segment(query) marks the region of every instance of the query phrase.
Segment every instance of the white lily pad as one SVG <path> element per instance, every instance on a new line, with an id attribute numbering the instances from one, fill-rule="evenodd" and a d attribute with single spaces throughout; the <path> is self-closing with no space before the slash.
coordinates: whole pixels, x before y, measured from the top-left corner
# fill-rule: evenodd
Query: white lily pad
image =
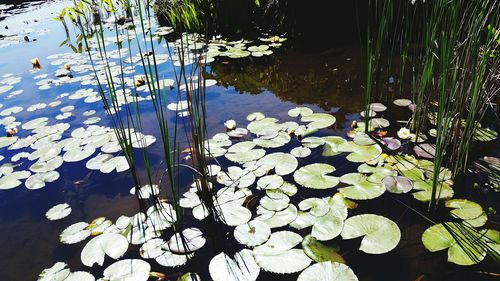
<path id="1" fill-rule="evenodd" d="M 123 235 L 115 233 L 104 233 L 95 237 L 88 242 L 83 249 L 81 253 L 81 260 L 84 265 L 91 267 L 95 264 L 103 265 L 104 261 L 106 255 L 114 259 L 118 259 L 125 254 L 129 246 L 129 242 L 127 240 Z M 105 277 L 106 275 L 106 269 L 105 271 Z"/>
<path id="2" fill-rule="evenodd" d="M 358 281 L 357 277 L 351 269 L 347 265 L 340 263 L 336 262 L 324 261 L 326 262 L 317 263 L 306 268 L 299 276 L 297 281 Z"/>
<path id="3" fill-rule="evenodd" d="M 91 231 L 87 229 L 87 228 L 89 224 L 85 222 L 79 222 L 74 224 L 73 224 L 64 229 L 63 231 L 60 235 L 60 241 L 65 244 L 74 244 L 84 240 L 91 235 Z"/>
<path id="4" fill-rule="evenodd" d="M 214 281 L 255 281 L 259 275 L 260 271 L 260 267 L 256 263 L 251 250 L 244 249 L 239 252 L 235 253 L 234 260 L 226 254 L 222 252 L 211 259 L 209 266 L 210 275 Z"/>
<path id="5" fill-rule="evenodd" d="M 242 224 L 237 226 L 234 231 L 234 237 L 239 243 L 250 247 L 254 247 L 260 245 L 268 240 L 271 234 L 271 229 L 267 224 L 257 220 L 253 220 L 249 222 L 244 224 Z"/>
<path id="6" fill-rule="evenodd" d="M 121 260 L 112 264 L 105 269 L 103 273 L 104 277 L 103 280 L 116 281 L 125 280 L 142 281 L 146 281 L 149 279 L 149 275 L 151 268 L 148 262 L 142 260 L 136 259 L 124 259 L 126 260 Z"/>
<path id="7" fill-rule="evenodd" d="M 50 209 L 46 212 L 46 217 L 50 220 L 59 220 L 66 217 L 70 214 L 72 210 L 70 206 L 66 203 L 64 203 L 56 205 Z"/>
<path id="8" fill-rule="evenodd" d="M 182 234 L 178 233 L 174 234 L 168 242 L 168 249 L 174 253 L 183 254 L 194 252 L 204 246 L 206 240 L 203 236 L 203 233 L 199 229 L 195 228 L 187 228 L 182 231 Z"/>

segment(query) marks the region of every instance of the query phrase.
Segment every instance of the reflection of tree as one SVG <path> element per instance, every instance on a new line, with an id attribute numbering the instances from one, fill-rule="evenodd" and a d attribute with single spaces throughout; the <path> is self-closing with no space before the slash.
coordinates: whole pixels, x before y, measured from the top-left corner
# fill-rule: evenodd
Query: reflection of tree
<path id="1" fill-rule="evenodd" d="M 234 60 L 222 58 L 212 64 L 210 74 L 225 87 L 232 86 L 241 93 L 259 94 L 267 90 L 273 93 L 282 100 L 302 104 L 316 104 L 327 111 L 334 107 L 340 107 L 346 112 L 359 112 L 361 108 L 362 82 L 359 53 L 358 49 L 332 49 L 322 53 L 301 53 L 292 51 L 263 58 L 253 58 Z"/>

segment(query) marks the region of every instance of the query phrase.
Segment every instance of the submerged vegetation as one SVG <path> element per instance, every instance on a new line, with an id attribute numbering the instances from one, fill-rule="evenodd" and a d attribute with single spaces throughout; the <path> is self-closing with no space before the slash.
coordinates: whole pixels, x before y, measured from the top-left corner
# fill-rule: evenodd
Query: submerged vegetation
<path id="1" fill-rule="evenodd" d="M 500 259 L 500 236 L 493 207 L 470 196 L 473 187 L 459 182 L 474 172 L 474 184 L 487 195 L 498 193 L 498 156 L 476 153 L 477 144 L 498 146 L 496 104 L 500 84 L 499 1 L 376 1 L 356 1 L 365 70 L 362 105 L 349 117 L 327 110 L 320 112 L 310 106 L 286 104 L 285 112 L 256 111 L 238 108 L 239 116 L 227 116 L 210 108 L 211 89 L 239 85 L 245 77 L 222 76 L 227 69 L 242 69 L 241 64 L 264 64 L 287 51 L 296 35 L 291 27 L 289 37 L 237 24 L 267 17 L 280 20 L 280 29 L 294 24 L 287 1 L 209 1 L 75 0 L 53 18 L 62 24 L 66 38 L 61 44 L 74 52 L 32 59 L 34 81 L 40 91 L 56 90 L 67 84 L 78 83 L 78 90 L 60 94 L 53 102 L 31 104 L 25 111 L 36 112 L 46 108 L 58 108 L 56 122 L 45 116 L 19 121 L 14 116 L 25 109 L 18 105 L 0 109 L 7 135 L 0 138 L 0 149 L 21 150 L 0 166 L 0 189 L 9 190 L 23 185 L 32 190 L 40 189 L 64 176 L 58 172 L 68 162 L 85 162 L 86 168 L 103 174 L 129 172 L 131 185 L 120 188 L 136 196 L 139 208 L 132 216 L 124 213 L 114 220 L 102 217 L 67 224 L 76 206 L 70 202 L 57 203 L 44 214 L 49 221 L 63 220 L 65 226 L 58 239 L 64 246 L 76 244 L 80 265 L 58 261 L 42 270 L 37 280 L 221 280 L 319 280 L 357 280 L 367 276 L 355 258 L 376 255 L 386 257 L 414 242 L 431 252 L 447 252 L 447 261 L 461 267 L 493 262 L 493 269 Z M 63 120 L 73 118 L 79 106 L 63 103 L 64 99 L 103 105 L 83 112 L 84 119 L 76 130 Z M 4 75 L 0 81 L 0 93 L 11 99 L 20 94 L 12 87 L 22 80 L 14 75 Z M 258 91 L 280 77 L 272 71 L 259 73 Z M 54 78 L 42 73 L 47 63 L 57 67 Z M 478 267 L 474 275 L 498 275 Z M 211 127 L 210 118 L 216 114 L 218 127 Z M 292 80 L 287 74 L 279 84 Z M 412 242 L 410 232 L 419 236 Z M 367 13 L 367 26 L 361 16 Z M 222 106 L 240 107 L 230 103 Z"/>

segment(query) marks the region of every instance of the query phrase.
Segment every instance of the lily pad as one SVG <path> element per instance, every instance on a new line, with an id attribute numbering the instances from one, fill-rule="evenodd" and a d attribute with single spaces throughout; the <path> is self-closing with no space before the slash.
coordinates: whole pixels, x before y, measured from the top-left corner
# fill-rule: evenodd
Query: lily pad
<path id="1" fill-rule="evenodd" d="M 346 187 L 340 188 L 338 190 L 343 196 L 350 199 L 363 200 L 373 199 L 378 197 L 382 195 L 386 190 L 383 184 L 379 183 L 375 183 L 368 180 L 366 176 L 356 173 L 350 173 L 342 176 L 340 179 L 341 182 L 351 185 Z"/>
<path id="2" fill-rule="evenodd" d="M 408 178 L 400 176 L 387 176 L 382 179 L 382 183 L 383 183 L 387 191 L 391 192 L 392 193 L 406 193 L 412 190 L 413 188 L 413 183 Z"/>
<path id="3" fill-rule="evenodd" d="M 335 171 L 335 167 L 328 164 L 316 163 L 317 164 L 312 164 L 299 168 L 294 174 L 294 178 L 297 183 L 305 187 L 315 189 L 326 189 L 334 187 L 339 183 L 339 177 L 329 176 L 327 175 Z"/>
<path id="4" fill-rule="evenodd" d="M 274 168 L 277 175 L 287 175 L 295 171 L 298 165 L 297 159 L 293 155 L 280 152 L 269 154 L 260 159 L 257 163 L 257 165 L 265 165 L 271 168 Z"/>
<path id="5" fill-rule="evenodd" d="M 319 263 L 319 262 L 332 261 L 332 262 L 345 263 L 344 258 L 339 254 L 337 252 L 334 248 L 324 245 L 311 235 L 306 235 L 301 244 L 303 249 L 307 256 L 308 256 L 315 261 Z"/>
<path id="6" fill-rule="evenodd" d="M 243 280 L 248 281 L 252 281 L 256 280 L 260 272 L 260 268 L 255 261 L 251 250 L 244 249 L 235 254 L 234 259 L 222 252 L 211 259 L 209 266 L 210 275 L 214 281 L 238 281 Z"/>
<path id="7" fill-rule="evenodd" d="M 81 260 L 83 264 L 90 267 L 96 264 L 103 265 L 104 261 L 106 255 L 114 259 L 118 259 L 125 254 L 128 248 L 129 244 L 127 240 L 123 235 L 115 233 L 104 233 L 95 237 L 86 244 L 81 253 Z M 105 277 L 106 275 L 106 269 L 105 271 Z"/>
<path id="8" fill-rule="evenodd" d="M 59 220 L 66 217 L 70 214 L 72 210 L 70 206 L 66 203 L 64 203 L 56 205 L 50 209 L 46 212 L 46 217 L 50 220 Z"/>
<path id="9" fill-rule="evenodd" d="M 203 233 L 199 229 L 195 228 L 187 228 L 182 231 L 182 234 L 176 233 L 168 242 L 168 247 L 173 253 L 177 253 L 182 254 L 193 252 L 199 249 L 204 246 L 206 240 L 203 236 Z"/>
<path id="10" fill-rule="evenodd" d="M 364 236 L 361 243 L 360 250 L 370 254 L 381 254 L 389 252 L 397 246 L 401 238 L 401 233 L 399 227 L 393 221 L 382 216 L 371 214 L 363 214 L 348 218 L 345 222 L 341 235 L 343 239 L 352 239 Z"/>
<path id="11" fill-rule="evenodd" d="M 483 214 L 483 210 L 481 206 L 475 202 L 464 199 L 453 199 L 447 201 L 445 205 L 449 208 L 454 208 L 449 212 L 455 217 L 460 218 L 464 220 L 471 220 L 477 218 Z"/>
<path id="12" fill-rule="evenodd" d="M 466 238 L 463 231 L 468 231 L 467 236 L 476 237 L 473 239 L 481 239 L 479 233 L 464 230 L 463 227 L 459 228 L 453 223 L 447 223 L 447 228 L 442 224 L 437 224 L 430 227 L 422 233 L 422 241 L 424 245 L 429 251 L 434 252 L 448 249 L 448 261 L 460 265 L 473 265 L 483 260 L 486 255 L 486 250 L 479 246 L 472 246 L 465 242 L 458 243 L 454 236 L 459 238 L 460 241 L 470 241 L 470 238 Z M 450 235 L 449 228 L 455 235 Z M 472 243 L 476 243 L 474 240 Z"/>
<path id="13" fill-rule="evenodd" d="M 357 277 L 351 269 L 346 265 L 341 263 L 335 262 L 326 261 L 312 265 L 304 270 L 298 277 L 297 281 L 358 281 Z"/>
<path id="14" fill-rule="evenodd" d="M 431 201 L 432 193 L 432 180 L 427 181 L 414 181 L 414 189 L 419 191 L 412 194 L 415 199 L 423 202 L 427 202 Z M 453 190 L 448 184 L 443 182 L 438 184 L 435 196 L 436 198 L 443 199 L 452 198 L 454 194 Z"/>
<path id="15" fill-rule="evenodd" d="M 368 145 L 359 145 L 353 142 L 346 142 L 338 146 L 338 151 L 343 152 L 350 152 L 350 154 L 346 157 L 349 161 L 358 163 L 365 162 L 372 160 L 378 157 L 382 152 L 382 150 L 378 144 Z"/>
<path id="16" fill-rule="evenodd" d="M 138 259 L 126 259 L 114 263 L 109 266 L 105 269 L 103 273 L 104 277 L 103 279 L 113 281 L 123 280 L 146 281 L 149 279 L 149 275 L 151 268 L 148 262 Z"/>
<path id="17" fill-rule="evenodd" d="M 234 231 L 234 237 L 239 243 L 250 247 L 254 247 L 260 245 L 268 240 L 271 234 L 271 229 L 267 224 L 257 220 L 253 220 L 245 224 L 242 224 L 236 227 Z"/>

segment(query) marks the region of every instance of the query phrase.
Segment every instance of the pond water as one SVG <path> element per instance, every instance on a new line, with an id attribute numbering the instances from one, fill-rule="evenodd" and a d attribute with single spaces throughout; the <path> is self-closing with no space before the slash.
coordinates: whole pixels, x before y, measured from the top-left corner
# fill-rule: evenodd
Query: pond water
<path id="1" fill-rule="evenodd" d="M 288 111 L 298 106 L 307 106 L 315 112 L 329 113 L 336 117 L 335 124 L 318 132 L 314 136 L 340 136 L 345 138 L 354 120 L 361 120 L 359 113 L 362 109 L 363 71 L 359 48 L 355 46 L 337 47 L 321 51 L 305 51 L 294 48 L 286 43 L 271 56 L 235 60 L 220 57 L 207 68 L 208 78 L 217 80 L 217 84 L 206 90 L 207 126 L 209 137 L 224 131 L 224 122 L 230 118 L 243 127 L 249 123 L 245 117 L 250 113 L 258 111 L 283 122 L 298 120 L 288 115 Z M 34 190 L 27 189 L 24 183 L 10 190 L 0 190 L 0 280 L 36 280 L 41 271 L 59 261 L 67 262 L 72 271 L 85 270 L 100 278 L 104 269 L 115 261 L 107 257 L 103 267 L 95 266 L 91 268 L 81 265 L 80 254 L 85 242 L 69 245 L 61 244 L 58 237 L 67 226 L 80 221 L 90 222 L 95 218 L 103 216 L 113 221 L 122 215 L 131 216 L 139 211 L 138 200 L 128 192 L 134 185 L 129 172 L 113 172 L 105 174 L 85 168 L 89 158 L 81 161 L 64 163 L 57 170 L 61 177 L 42 188 Z M 84 126 L 83 122 L 89 118 L 83 114 L 94 109 L 96 113 L 90 117 L 100 117 L 96 125 L 112 127 L 100 101 L 88 103 L 81 99 L 70 99 L 65 93 L 71 95 L 80 89 L 96 89 L 95 85 L 82 85 L 78 77 L 90 74 L 91 70 L 74 74 L 75 83 L 51 84 L 44 89 L 43 79 L 57 79 L 55 72 L 63 66 L 54 55 L 73 51 L 66 46 L 58 46 L 66 38 L 62 24 L 52 20 L 69 1 L 39 1 L 33 2 L 1 4 L 0 33 L 5 36 L 0 42 L 0 80 L 10 77 L 18 77 L 22 80 L 0 96 L 1 111 L 18 105 L 24 109 L 12 115 L 21 123 L 40 117 L 49 117 L 49 126 L 64 121 L 71 127 L 63 133 L 62 138 L 68 138 L 74 129 Z M 415 201 L 410 194 L 401 195 L 388 193 L 373 200 L 361 201 L 356 209 L 349 211 L 349 216 L 368 213 L 384 216 L 397 223 L 401 231 L 401 240 L 396 248 L 388 253 L 380 255 L 367 254 L 358 250 L 360 239 L 343 240 L 339 237 L 326 243 L 339 251 L 360 280 L 493 280 L 497 278 L 484 273 L 498 271 L 497 265 L 488 259 L 478 265 L 463 267 L 446 262 L 446 251 L 431 253 L 422 246 L 421 235 L 430 225 L 419 215 L 402 204 L 399 200 L 424 213 L 427 204 Z M 208 265 L 213 256 L 224 250 L 229 256 L 243 248 L 232 237 L 233 227 L 219 227 L 213 230 L 207 223 L 193 220 L 188 223 L 201 229 L 207 237 L 207 242 L 186 265 L 172 269 L 164 267 L 151 260 L 152 271 L 166 273 L 169 281 L 189 271 L 198 273 L 203 280 L 210 280 Z M 355 172 L 358 164 L 347 161 L 344 156 L 322 157 L 320 148 L 305 159 L 299 159 L 299 167 L 318 162 L 335 165 L 334 176 Z M 160 166 L 162 149 L 152 106 L 145 101 L 142 116 L 145 125 L 142 133 L 156 136 L 158 140 L 148 148 L 153 164 Z M 44 215 L 52 206 L 67 202 L 72 208 L 71 214 L 62 220 L 48 221 Z M 300 188 L 300 192 L 290 200 L 296 205 L 305 198 L 333 196 L 334 190 L 316 190 Z M 387 102 L 388 110 L 382 115 L 390 121 L 409 119 L 411 112 Z M 498 201 L 498 194 L 485 195 L 475 191 L 467 193 L 468 197 L 493 207 Z M 258 280 L 296 280 L 299 273 L 279 275 L 261 271 Z M 29 149 L 10 150 L 3 146 L 0 153 L 4 157 L 0 164 L 9 163 L 12 156 Z M 173 78 L 173 66 L 169 61 L 161 64 L 160 73 L 163 78 Z M 189 170 L 181 169 L 180 176 L 186 192 L 192 180 Z M 289 151 L 302 143 L 293 137 L 291 142 L 280 148 L 271 151 Z M 75 107 L 67 119 L 57 120 L 62 108 L 71 105 Z M 21 158 L 16 169 L 26 170 L 36 161 Z M 139 246 L 131 245 L 124 258 L 138 258 Z M 30 111 L 26 110 L 32 105 L 41 103 L 48 104 L 61 100 L 60 104 Z M 36 57 L 40 59 L 42 69 L 36 72 L 31 70 L 30 60 Z M 169 89 L 167 94 L 170 103 L 176 100 L 176 91 Z M 88 62 L 84 53 L 71 67 Z M 31 131 L 21 129 L 16 135 L 21 138 L 29 136 Z M 225 158 L 220 160 L 222 167 L 235 165 Z M 167 54 L 162 42 L 157 45 L 157 52 Z M 389 128 L 389 133 L 395 133 L 400 126 Z M 305 230 L 296 231 L 304 236 L 311 231 Z M 254 194 L 260 197 L 266 193 L 255 190 Z M 293 181 L 292 175 L 287 175 L 284 180 Z M 291 228 L 281 226 L 272 232 Z M 454 194 L 466 194 L 457 188 Z M 181 148 L 187 147 L 187 143 L 180 143 Z M 11 95 L 21 89 L 20 95 Z M 169 237 L 173 232 L 169 231 L 165 237 Z M 463 185 L 471 183 L 464 179 Z M 70 27 L 71 34 L 76 31 Z"/>

